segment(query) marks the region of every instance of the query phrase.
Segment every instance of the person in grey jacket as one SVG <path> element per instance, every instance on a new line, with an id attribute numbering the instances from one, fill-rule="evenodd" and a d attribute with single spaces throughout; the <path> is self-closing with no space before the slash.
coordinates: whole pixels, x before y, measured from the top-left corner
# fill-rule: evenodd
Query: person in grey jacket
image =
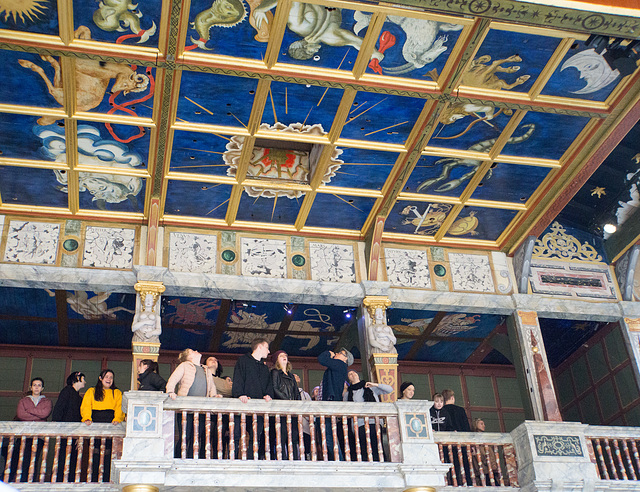
<path id="1" fill-rule="evenodd" d="M 356 371 L 350 370 L 347 376 L 350 384 L 345 389 L 343 396 L 343 401 L 364 402 L 379 402 L 379 396 L 393 392 L 393 388 L 389 385 L 380 383 L 374 383 L 366 381 L 361 381 L 359 375 Z M 358 432 L 362 458 L 363 461 L 368 461 L 368 453 L 366 441 L 366 432 L 364 418 L 358 418 Z M 378 450 L 378 443 L 375 419 L 369 419 L 369 427 L 373 461 L 380 461 Z M 353 461 L 357 460 L 355 438 L 355 434 L 350 430 L 350 444 Z"/>

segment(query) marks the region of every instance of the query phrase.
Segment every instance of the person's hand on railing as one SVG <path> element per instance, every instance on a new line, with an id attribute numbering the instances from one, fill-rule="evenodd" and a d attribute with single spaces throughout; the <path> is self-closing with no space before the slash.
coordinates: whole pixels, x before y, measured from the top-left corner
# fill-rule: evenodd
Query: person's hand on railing
<path id="1" fill-rule="evenodd" d="M 250 399 L 249 397 L 245 395 L 241 395 L 239 398 L 239 400 L 243 403 L 247 403 Z"/>
<path id="2" fill-rule="evenodd" d="M 175 392 L 169 392 L 168 395 L 172 400 L 175 400 L 177 395 L 176 394 Z"/>
<path id="3" fill-rule="evenodd" d="M 90 419 L 86 420 L 83 422 L 87 425 L 91 425 L 93 423 L 92 420 L 88 420 Z"/>
<path id="4" fill-rule="evenodd" d="M 272 397 L 270 395 L 266 395 L 262 398 L 264 398 L 264 400 L 268 402 L 272 400 Z"/>

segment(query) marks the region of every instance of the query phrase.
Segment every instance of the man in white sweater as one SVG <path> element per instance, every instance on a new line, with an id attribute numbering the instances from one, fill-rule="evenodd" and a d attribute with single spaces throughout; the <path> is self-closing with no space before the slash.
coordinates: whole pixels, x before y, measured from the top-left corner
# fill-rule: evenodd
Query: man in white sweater
<path id="1" fill-rule="evenodd" d="M 343 396 L 343 401 L 364 402 L 379 402 L 379 395 L 388 394 L 394 390 L 390 385 L 361 381 L 359 374 L 355 371 L 349 371 L 348 376 L 349 384 L 345 389 Z M 362 458 L 363 461 L 368 461 L 368 448 L 366 438 L 366 431 L 364 419 L 360 417 L 358 420 L 358 434 Z M 375 419 L 369 418 L 369 424 L 370 438 L 373 461 L 380 461 L 378 449 L 378 442 Z M 349 437 L 351 452 L 353 461 L 357 460 L 355 435 L 350 427 Z"/>

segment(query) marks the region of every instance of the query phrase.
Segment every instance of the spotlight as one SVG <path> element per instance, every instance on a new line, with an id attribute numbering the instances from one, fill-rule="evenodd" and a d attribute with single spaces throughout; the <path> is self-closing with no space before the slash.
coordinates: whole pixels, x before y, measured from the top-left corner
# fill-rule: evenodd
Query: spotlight
<path id="1" fill-rule="evenodd" d="M 352 313 L 353 309 L 347 309 L 343 310 L 343 312 L 345 315 L 346 320 L 347 319 L 351 319 L 352 315 Z"/>
<path id="2" fill-rule="evenodd" d="M 351 313 L 349 312 L 348 311 L 345 315 L 346 318 L 349 319 L 351 318 Z"/>
<path id="3" fill-rule="evenodd" d="M 609 233 L 607 234 L 612 234 L 616 232 L 617 228 L 615 224 L 614 224 L 609 223 L 604 225 L 604 232 Z"/>
<path id="4" fill-rule="evenodd" d="M 289 315 L 293 314 L 293 306 L 289 304 L 285 304 L 284 303 L 283 308 L 286 312 Z"/>

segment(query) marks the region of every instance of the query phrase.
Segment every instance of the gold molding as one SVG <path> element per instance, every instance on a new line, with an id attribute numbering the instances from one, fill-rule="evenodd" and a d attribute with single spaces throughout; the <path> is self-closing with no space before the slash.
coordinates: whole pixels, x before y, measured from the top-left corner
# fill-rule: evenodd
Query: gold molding
<path id="1" fill-rule="evenodd" d="M 375 311 L 379 308 L 385 311 L 392 303 L 387 296 L 366 296 L 362 301 L 368 313 L 371 320 L 375 320 Z"/>

